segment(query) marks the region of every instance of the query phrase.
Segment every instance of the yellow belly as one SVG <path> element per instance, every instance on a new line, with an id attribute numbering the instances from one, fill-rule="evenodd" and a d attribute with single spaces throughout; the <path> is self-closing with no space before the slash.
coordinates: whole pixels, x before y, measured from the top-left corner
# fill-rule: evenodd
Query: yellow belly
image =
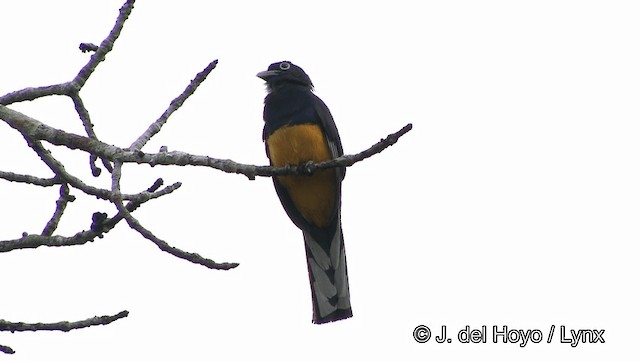
<path id="1" fill-rule="evenodd" d="M 292 201 L 297 209 L 307 221 L 320 227 L 328 226 L 335 207 L 336 183 L 335 169 L 328 169 L 315 172 L 312 176 L 305 176 L 293 175 L 276 177 L 279 182 L 288 192 Z M 271 162 L 273 166 L 297 165 L 310 161 L 317 162 L 332 159 L 326 139 L 320 126 L 311 124 L 299 124 L 278 129 L 268 137 L 267 141 Z"/>

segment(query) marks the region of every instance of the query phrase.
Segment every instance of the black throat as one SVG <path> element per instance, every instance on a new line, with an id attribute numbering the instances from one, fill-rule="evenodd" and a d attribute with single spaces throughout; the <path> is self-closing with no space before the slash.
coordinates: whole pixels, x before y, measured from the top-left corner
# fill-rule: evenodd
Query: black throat
<path id="1" fill-rule="evenodd" d="M 263 115 L 265 126 L 263 133 L 263 140 L 280 127 L 297 124 L 314 123 L 318 122 L 317 116 L 314 106 L 314 97 L 310 87 L 305 85 L 288 82 L 282 82 L 278 83 L 268 83 L 269 92 L 264 101 L 265 105 Z"/>

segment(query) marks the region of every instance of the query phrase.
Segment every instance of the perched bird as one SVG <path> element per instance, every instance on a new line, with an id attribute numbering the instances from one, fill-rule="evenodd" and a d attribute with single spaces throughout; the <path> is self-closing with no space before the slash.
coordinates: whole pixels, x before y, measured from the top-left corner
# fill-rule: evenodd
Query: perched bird
<path id="1" fill-rule="evenodd" d="M 313 306 L 313 323 L 320 324 L 352 317 L 345 251 L 341 223 L 341 184 L 346 172 L 344 167 L 317 170 L 311 175 L 290 175 L 273 177 L 274 186 L 284 209 L 295 225 L 303 231 Z M 313 85 L 308 75 L 299 67 L 287 61 L 270 64 L 267 71 L 260 72 L 256 75 L 266 81 L 268 93 L 265 99 L 263 116 L 265 123 L 263 134 L 267 155 L 272 166 L 299 165 L 310 161 L 317 162 L 329 160 L 341 156 L 343 152 L 341 141 L 331 113 L 323 101 L 312 92 Z"/>

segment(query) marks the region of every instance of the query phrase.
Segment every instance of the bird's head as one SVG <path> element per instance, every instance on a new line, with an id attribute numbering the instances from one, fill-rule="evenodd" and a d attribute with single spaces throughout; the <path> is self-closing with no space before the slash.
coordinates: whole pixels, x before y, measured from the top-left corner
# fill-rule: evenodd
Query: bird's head
<path id="1" fill-rule="evenodd" d="M 281 86 L 289 84 L 305 86 L 312 89 L 313 85 L 308 75 L 304 71 L 303 69 L 289 61 L 282 61 L 271 64 L 266 71 L 263 71 L 257 74 L 258 77 L 266 81 L 270 91 L 278 89 Z"/>

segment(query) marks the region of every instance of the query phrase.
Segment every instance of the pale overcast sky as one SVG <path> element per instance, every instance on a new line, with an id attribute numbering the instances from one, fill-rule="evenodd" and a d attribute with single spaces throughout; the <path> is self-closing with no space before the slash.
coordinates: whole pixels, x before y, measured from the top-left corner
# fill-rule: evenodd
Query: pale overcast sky
<path id="1" fill-rule="evenodd" d="M 134 214 L 143 224 L 172 245 L 217 260 L 241 263 L 232 271 L 213 271 L 166 254 L 122 223 L 104 238 L 83 246 L 14 251 L 0 254 L 0 319 L 28 322 L 71 321 L 128 310 L 131 315 L 110 325 L 68 332 L 0 333 L 0 343 L 17 351 L 6 360 L 223 359 L 345 359 L 458 360 L 623 359 L 635 354 L 640 301 L 637 290 L 640 201 L 640 49 L 638 45 L 640 4 L 634 1 L 296 1 L 138 1 L 113 50 L 80 92 L 101 140 L 123 147 L 130 145 L 212 59 L 221 61 L 208 79 L 143 150 L 154 153 L 161 147 L 263 166 L 268 163 L 261 138 L 264 82 L 254 75 L 274 61 L 289 60 L 304 68 L 335 118 L 347 154 L 357 153 L 410 122 L 415 128 L 391 148 L 348 169 L 343 186 L 342 216 L 354 318 L 321 326 L 311 324 L 311 301 L 301 232 L 287 219 L 268 177 L 255 180 L 210 169 L 125 165 L 123 191 L 136 192 L 149 187 L 157 177 L 184 184 L 177 192 L 146 204 Z M 123 1 L 22 1 L 1 3 L 0 93 L 71 80 L 90 57 L 77 49 L 80 42 L 100 43 L 113 25 Z M 39 233 L 54 210 L 59 187 L 43 189 L 0 180 L 0 240 L 19 238 L 22 232 Z M 15 130 L 0 121 L 0 170 L 49 177 L 50 173 Z M 83 135 L 83 129 L 68 98 L 53 97 L 9 106 L 50 125 Z M 114 206 L 73 191 L 78 200 L 70 204 L 56 233 L 67 236 L 89 227 L 91 212 L 115 213 Z M 86 155 L 48 145 L 72 173 L 97 186 L 109 187 L 110 177 L 91 178 Z M 560 325 L 570 329 L 604 330 L 605 343 L 572 345 L 560 342 Z M 526 344 L 493 342 L 493 327 L 539 331 L 543 340 Z M 486 344 L 463 344 L 458 339 L 458 331 L 487 325 Z M 418 325 L 429 326 L 434 336 L 427 343 L 417 343 L 412 335 Z M 444 324 L 452 343 L 439 344 L 434 340 Z M 557 327 L 550 343 L 546 343 L 552 325 Z"/>

